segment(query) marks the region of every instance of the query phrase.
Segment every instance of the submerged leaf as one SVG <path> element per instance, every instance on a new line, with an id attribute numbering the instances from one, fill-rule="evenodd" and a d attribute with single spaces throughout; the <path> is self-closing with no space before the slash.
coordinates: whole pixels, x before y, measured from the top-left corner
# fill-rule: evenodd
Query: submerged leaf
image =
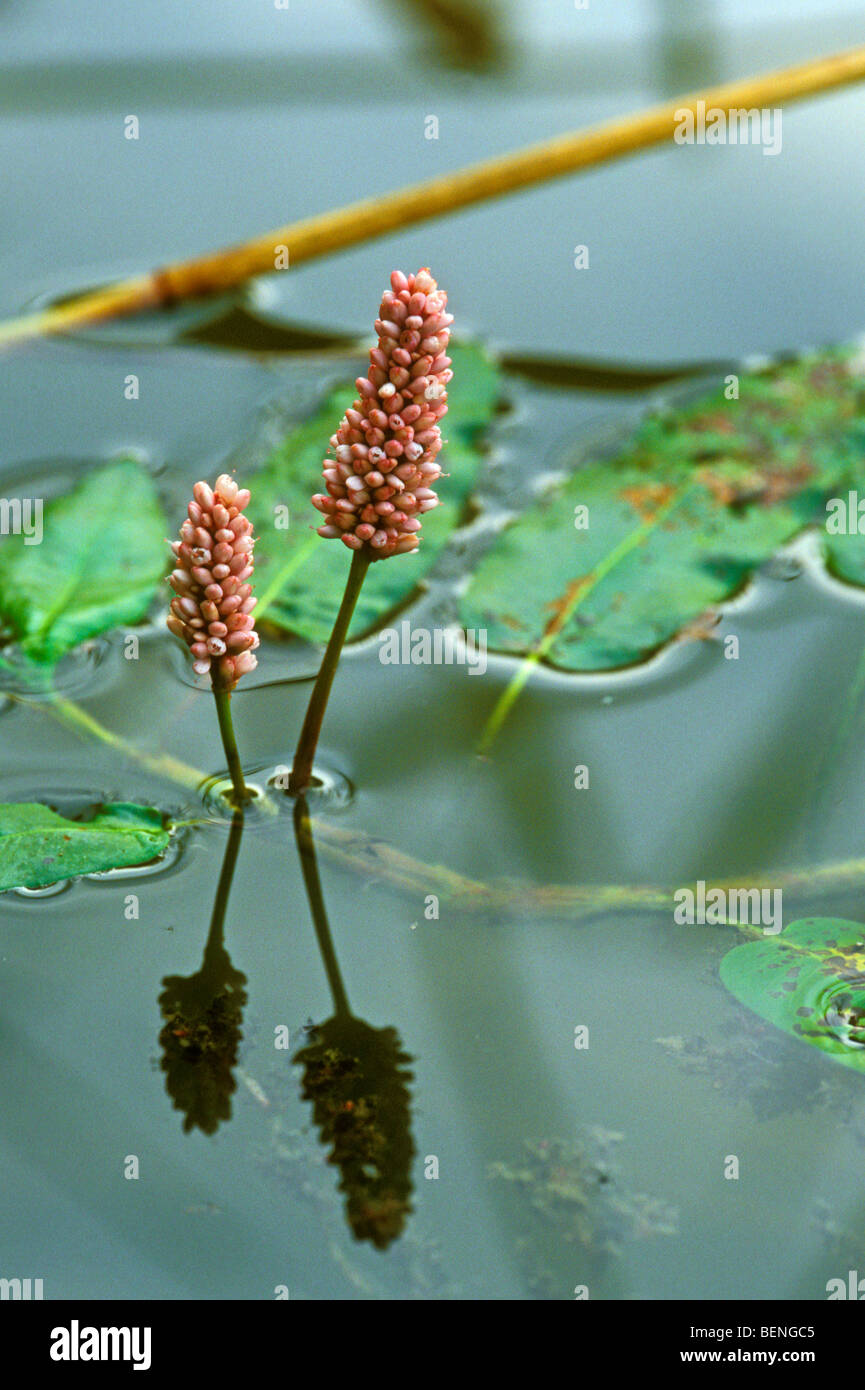
<path id="1" fill-rule="evenodd" d="M 149 862 L 165 851 L 169 841 L 169 831 L 164 827 L 162 815 L 154 809 L 127 803 L 108 803 L 88 821 L 69 820 L 40 803 L 0 803 L 0 891 L 18 887 L 37 888 L 77 875 L 139 865 Z"/>
<path id="2" fill-rule="evenodd" d="M 819 1048 L 841 1064 L 865 1071 L 865 924 L 833 918 L 810 918 L 791 923 L 782 933 L 738 945 L 725 956 L 719 969 L 723 983 L 742 1004 L 783 1031 Z"/>
<path id="3" fill-rule="evenodd" d="M 125 459 L 89 473 L 73 491 L 51 501 L 44 507 L 42 541 L 26 545 L 22 536 L 6 542 L 0 550 L 0 616 L 29 659 L 50 666 L 73 647 L 116 626 L 140 621 L 145 615 L 165 570 L 165 525 L 151 476 L 135 460 Z"/>
<path id="4" fill-rule="evenodd" d="M 498 651 L 535 656 L 567 670 L 592 671 L 616 669 L 646 659 L 710 607 L 732 596 L 760 565 L 811 522 L 826 522 L 826 500 L 844 486 L 859 482 L 865 495 L 865 391 L 860 362 L 852 350 L 834 350 L 740 377 L 738 399 L 727 400 L 723 389 L 693 405 L 644 421 L 631 444 L 615 458 L 583 468 L 560 483 L 504 530 L 476 570 L 460 608 L 464 627 L 487 629 L 489 645 Z M 838 548 L 827 543 L 836 564 Z"/>
<path id="5" fill-rule="evenodd" d="M 332 394 L 313 417 L 295 429 L 251 481 L 252 501 L 248 510 L 256 530 L 256 616 L 313 642 L 324 642 L 329 637 L 345 585 L 349 559 L 342 546 L 326 545 L 313 529 L 321 520 L 310 505 L 310 494 L 319 485 L 321 465 L 330 438 L 357 393 L 353 385 Z M 448 388 L 448 413 L 445 420 L 446 445 L 440 457 L 446 475 L 439 485 L 440 505 L 424 516 L 423 540 L 417 553 L 377 562 L 369 568 L 348 636 L 356 639 L 380 621 L 389 610 L 405 601 L 428 570 L 460 521 L 476 480 L 481 459 L 481 436 L 493 415 L 500 391 L 499 375 L 491 359 L 477 345 L 459 344 L 450 346 L 454 377 Z"/>

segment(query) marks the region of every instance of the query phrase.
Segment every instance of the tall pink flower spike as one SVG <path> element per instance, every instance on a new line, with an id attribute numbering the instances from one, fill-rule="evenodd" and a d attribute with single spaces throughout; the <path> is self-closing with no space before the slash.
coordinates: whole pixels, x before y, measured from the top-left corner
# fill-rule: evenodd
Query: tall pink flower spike
<path id="1" fill-rule="evenodd" d="M 436 458 L 442 446 L 439 422 L 447 410 L 446 384 L 452 379 L 451 361 L 446 354 L 453 316 L 446 312 L 447 295 L 439 289 L 427 268 L 408 276 L 396 270 L 391 276 L 391 290 L 385 292 L 376 329 L 379 344 L 371 351 L 369 376 L 355 381 L 359 395 L 329 442 L 336 457 L 324 460 L 323 473 L 328 493 L 313 496 L 312 503 L 327 519 L 317 530 L 326 539 L 340 539 L 352 550 L 368 549 L 373 560 L 418 549 L 421 514 L 437 506 L 439 500 L 432 486 L 442 474 Z"/>
<path id="2" fill-rule="evenodd" d="M 172 544 L 177 566 L 168 580 L 175 592 L 167 622 L 169 629 L 189 646 L 196 675 L 212 673 L 214 684 L 230 692 L 241 676 L 254 670 L 258 662 L 253 653 L 259 644 L 252 611 L 257 601 L 248 581 L 254 570 L 252 524 L 242 513 L 250 501 L 250 491 L 241 489 L 227 473 L 219 476 L 212 490 L 205 482 L 196 482 L 186 519 L 180 529 L 180 540 Z"/>

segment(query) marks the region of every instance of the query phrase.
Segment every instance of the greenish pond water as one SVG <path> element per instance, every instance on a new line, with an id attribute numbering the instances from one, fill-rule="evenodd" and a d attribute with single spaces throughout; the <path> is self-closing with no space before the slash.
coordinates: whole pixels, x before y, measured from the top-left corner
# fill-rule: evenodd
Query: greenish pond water
<path id="1" fill-rule="evenodd" d="M 354 1239 L 292 1057 L 333 1010 L 285 799 L 277 816 L 252 816 L 239 846 L 223 941 L 247 993 L 229 1118 L 212 1135 L 185 1133 L 160 1069 L 163 980 L 200 969 L 228 836 L 227 823 L 188 826 L 169 860 L 144 872 L 78 881 L 52 896 L 0 896 L 0 1276 L 43 1278 L 47 1298 L 270 1298 L 283 1286 L 293 1298 L 570 1298 L 580 1284 L 595 1298 L 824 1298 L 826 1282 L 865 1261 L 864 1081 L 748 1014 L 722 989 L 717 970 L 734 930 L 674 925 L 672 912 L 611 911 L 578 921 L 542 913 L 526 892 L 489 915 L 442 905 L 437 921 L 424 915 L 435 881 L 399 888 L 316 847 L 334 949 L 353 1012 L 375 1029 L 394 1028 L 411 1061 L 412 1205 L 402 1236 L 382 1251 Z M 493 425 L 477 520 L 444 557 L 408 615 L 416 627 L 448 622 L 467 566 L 531 482 L 627 432 L 660 389 L 628 376 L 633 363 L 702 371 L 701 364 L 854 336 L 865 324 L 857 238 L 862 183 L 844 173 L 860 91 L 798 109 L 777 162 L 743 149 L 686 172 L 671 151 L 390 239 L 249 292 L 243 305 L 112 327 L 7 355 L 0 380 L 3 484 L 60 493 L 95 462 L 133 447 L 153 469 L 167 515 L 179 517 L 196 478 L 259 463 L 278 434 L 361 364 L 343 339 L 364 334 L 391 265 L 429 263 L 450 294 L 458 325 L 502 350 L 507 404 Z M 486 759 L 475 744 L 515 664 L 493 656 L 482 679 L 462 668 L 382 666 L 375 637 L 345 653 L 328 710 L 319 759 L 350 791 L 313 812 L 338 831 L 356 832 L 479 881 L 518 880 L 525 884 L 685 884 L 860 856 L 865 813 L 863 711 L 838 742 L 865 640 L 865 599 L 821 576 L 805 549 L 771 565 L 725 610 L 717 633 L 739 636 L 739 661 L 725 661 L 720 640 L 677 642 L 644 667 L 591 679 L 537 670 Z M 192 111 L 143 87 L 135 92 L 159 133 L 134 171 L 109 130 L 121 106 L 88 98 L 62 63 L 45 112 L 0 110 L 0 145 L 24 200 L 1 211 L 5 310 L 360 196 L 366 183 L 348 132 L 379 133 L 423 114 L 402 90 L 389 107 L 258 100 Z M 213 712 L 155 613 L 131 662 L 118 632 L 66 665 L 62 687 L 109 729 L 215 775 L 225 770 Z M 25 705 L 0 704 L 0 800 L 43 800 L 69 812 L 106 799 L 143 802 L 190 821 L 203 816 L 202 800 Z M 675 66 L 610 92 L 520 89 L 519 70 L 496 83 L 441 69 L 442 108 L 464 118 L 443 148 L 416 152 L 411 179 L 639 104 L 677 86 Z M 257 670 L 234 699 L 238 741 L 254 781 L 290 761 L 319 654 L 268 633 Z M 846 888 L 822 900 L 821 913 L 865 920 L 863 896 Z M 622 365 L 554 384 L 541 359 Z M 574 241 L 592 244 L 591 281 L 571 269 Z M 719 212 L 711 243 L 697 235 L 709 207 Z M 126 373 L 140 375 L 140 401 L 123 399 Z M 574 789 L 575 765 L 590 767 L 590 789 Z M 788 895 L 785 921 L 813 910 Z M 739 1182 L 722 1175 L 729 1154 L 740 1158 Z M 61 237 L 57 188 L 73 219 Z M 574 1048 L 577 1026 L 589 1027 L 589 1050 Z M 33 166 L 14 150 L 22 131 Z"/>

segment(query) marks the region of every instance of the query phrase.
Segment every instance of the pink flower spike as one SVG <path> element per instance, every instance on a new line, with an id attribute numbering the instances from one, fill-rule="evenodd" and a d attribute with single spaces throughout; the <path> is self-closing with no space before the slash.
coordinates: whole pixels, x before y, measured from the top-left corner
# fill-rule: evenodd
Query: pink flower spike
<path id="1" fill-rule="evenodd" d="M 189 512 L 193 527 L 186 521 L 180 532 L 180 541 L 172 544 L 177 564 L 168 581 L 175 592 L 167 622 L 170 631 L 188 645 L 196 675 L 211 674 L 215 685 L 230 693 L 241 676 L 253 670 L 258 662 L 252 653 L 259 643 L 251 611 L 255 602 L 248 579 L 253 572 L 253 525 L 243 513 L 251 494 L 227 474 L 221 474 L 212 489 L 204 482 L 196 483 Z M 211 569 L 199 562 L 207 553 Z"/>
<path id="2" fill-rule="evenodd" d="M 359 395 L 330 440 L 335 455 L 324 459 L 323 474 L 329 493 L 314 495 L 312 503 L 328 520 L 317 531 L 324 539 L 340 539 L 351 551 L 363 551 L 373 560 L 416 550 L 421 522 L 393 505 L 389 499 L 399 491 L 418 498 L 416 512 L 432 510 L 439 500 L 429 486 L 441 473 L 434 461 L 442 446 L 440 422 L 447 409 L 446 384 L 453 378 L 447 351 L 452 316 L 446 312 L 447 299 L 425 267 L 412 276 L 395 270 L 390 277 L 391 289 L 385 291 L 375 325 L 379 343 L 371 350 L 369 376 L 356 379 Z M 206 492 L 195 496 L 203 510 Z"/>

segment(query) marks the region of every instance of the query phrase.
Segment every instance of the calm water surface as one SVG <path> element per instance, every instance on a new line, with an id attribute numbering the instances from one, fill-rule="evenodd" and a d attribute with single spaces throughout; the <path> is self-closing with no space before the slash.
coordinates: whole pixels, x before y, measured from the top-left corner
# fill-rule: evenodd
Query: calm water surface
<path id="1" fill-rule="evenodd" d="M 572 920 L 541 914 L 525 891 L 491 914 L 423 910 L 431 884 L 400 889 L 317 848 L 334 949 L 353 1012 L 375 1029 L 394 1028 L 411 1060 L 414 1214 L 386 1252 L 354 1240 L 291 1056 L 332 1011 L 288 811 L 246 825 L 225 915 L 225 946 L 247 992 L 231 1117 L 211 1135 L 184 1132 L 159 1064 L 163 980 L 200 969 L 229 830 L 225 823 L 186 828 L 176 857 L 141 876 L 78 881 L 54 896 L 0 898 L 2 1274 L 44 1278 L 47 1297 L 268 1298 L 282 1285 L 296 1298 L 569 1298 L 581 1283 L 597 1298 L 822 1298 L 828 1280 L 863 1260 L 865 1097 L 860 1079 L 745 1014 L 717 979 L 732 930 L 674 926 L 670 915 L 631 910 Z M 519 504 L 528 476 L 551 471 L 629 429 L 658 392 L 638 386 L 627 366 L 689 368 L 854 336 L 865 327 L 860 251 L 859 91 L 797 108 L 776 161 L 750 150 L 663 152 L 362 248 L 249 292 L 245 320 L 230 307 L 110 328 L 8 355 L 0 375 L 3 480 L 59 493 L 95 462 L 132 447 L 153 467 L 168 515 L 179 515 L 193 482 L 227 463 L 259 463 L 283 422 L 301 418 L 333 381 L 353 377 L 360 359 L 342 341 L 296 351 L 307 333 L 363 334 L 390 265 L 429 262 L 449 289 L 459 324 L 503 353 L 506 405 L 490 432 L 490 471 L 479 495 L 490 517 Z M 719 641 L 677 642 L 642 669 L 591 679 L 537 671 L 487 760 L 474 747 L 514 664 L 494 657 L 483 680 L 455 668 L 384 668 L 374 639 L 346 654 L 328 712 L 320 758 L 351 792 L 319 813 L 331 827 L 384 840 L 418 861 L 479 879 L 543 884 L 685 884 L 861 855 L 865 764 L 858 712 L 846 740 L 836 741 L 865 641 L 865 599 L 822 578 L 807 557 L 768 569 L 725 611 L 719 631 L 740 636 L 740 661 L 725 661 Z M 372 53 L 384 11 L 334 4 L 348 28 L 321 26 L 297 6 L 297 46 L 285 49 L 313 96 L 257 77 L 256 52 L 269 53 L 273 80 L 282 39 L 230 29 L 138 39 L 115 23 L 60 50 L 10 6 L 7 68 L 37 75 L 46 98 L 0 102 L 0 155 L 13 193 L 0 210 L 3 310 L 232 239 L 371 191 L 366 149 L 399 144 L 399 183 L 631 107 L 694 82 L 687 54 L 648 10 L 646 23 L 667 63 L 640 59 L 636 31 L 620 10 L 625 59 L 593 29 L 610 83 L 537 79 L 544 34 L 512 69 L 479 76 L 441 66 L 419 100 L 403 75 L 393 93 L 339 95 L 350 33 Z M 62 673 L 69 691 L 108 728 L 215 775 L 224 769 L 209 697 L 195 690 L 156 613 L 133 663 L 116 633 Z M 112 798 L 146 803 L 191 821 L 203 815 L 199 799 L 23 705 L 0 706 L 3 800 L 48 800 L 65 810 Z M 245 763 L 262 774 L 289 761 L 318 654 L 302 644 L 273 639 L 234 706 Z M 768 4 L 751 50 L 732 53 L 721 22 L 701 58 L 727 76 L 774 62 L 811 53 L 816 37 L 803 10 L 800 49 Z M 484 540 L 476 527 L 443 562 L 410 614 L 416 626 L 447 620 L 465 565 Z M 232 67 L 224 101 L 181 101 L 176 62 L 186 52 L 193 92 L 215 66 Z M 861 895 L 844 891 L 822 903 L 824 914 L 863 918 Z M 133 150 L 119 135 L 123 113 L 141 108 L 144 137 Z M 829 7 L 837 44 L 862 38 L 840 7 Z M 421 136 L 428 106 L 441 114 L 442 139 L 431 150 Z M 569 362 L 567 385 L 553 385 L 538 358 Z M 574 243 L 591 246 L 591 272 L 572 268 Z M 426 71 L 406 30 L 405 73 Z M 575 764 L 591 767 L 591 792 L 573 790 Z M 723 1181 L 725 1154 L 741 1160 L 740 1182 Z M 138 403 L 122 396 L 128 371 L 142 380 Z M 589 1026 L 590 1051 L 574 1051 L 575 1026 Z M 123 915 L 129 892 L 140 896 L 139 921 Z M 122 1177 L 128 1155 L 139 1158 L 139 1181 Z M 290 1030 L 290 1052 L 273 1046 L 279 1028 Z M 576 364 L 610 365 L 591 380 Z M 785 919 L 809 911 L 790 899 Z"/>

